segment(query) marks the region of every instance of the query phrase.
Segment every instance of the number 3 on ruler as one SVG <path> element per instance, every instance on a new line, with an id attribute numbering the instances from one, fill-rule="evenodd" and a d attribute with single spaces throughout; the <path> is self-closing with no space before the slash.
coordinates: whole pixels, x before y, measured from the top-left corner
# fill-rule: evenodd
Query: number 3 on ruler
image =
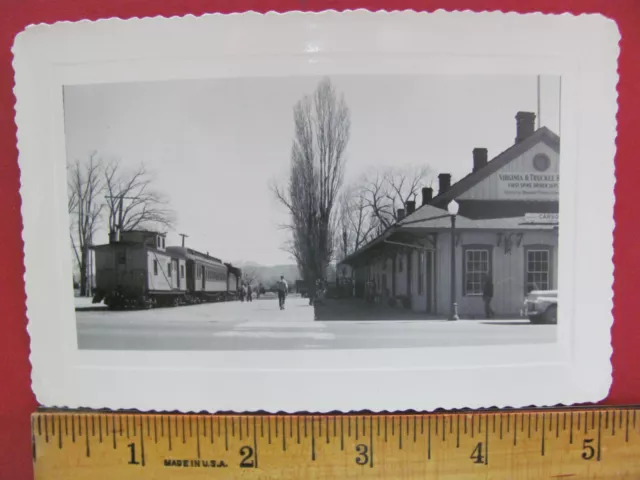
<path id="1" fill-rule="evenodd" d="M 358 444 L 356 447 L 356 452 L 359 454 L 356 458 L 356 463 L 360 465 L 364 465 L 368 464 L 369 460 L 368 449 L 367 445 L 363 444 Z"/>

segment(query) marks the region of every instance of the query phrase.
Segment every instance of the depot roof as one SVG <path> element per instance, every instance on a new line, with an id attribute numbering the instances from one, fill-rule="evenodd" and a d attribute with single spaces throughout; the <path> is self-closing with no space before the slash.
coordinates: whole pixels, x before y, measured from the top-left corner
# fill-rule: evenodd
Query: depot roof
<path id="1" fill-rule="evenodd" d="M 379 236 L 340 262 L 341 263 L 350 264 L 365 252 L 382 245 L 393 236 L 405 233 L 416 235 L 448 231 L 452 230 L 452 222 L 451 217 L 447 211 L 430 205 L 424 205 L 412 215 L 402 220 L 389 228 Z M 505 218 L 481 219 L 472 219 L 456 214 L 456 231 L 504 231 L 553 230 L 559 228 L 556 221 L 533 221 L 525 216 Z"/>
<path id="2" fill-rule="evenodd" d="M 480 169 L 469 174 L 432 199 L 430 203 L 421 206 L 401 220 L 397 222 L 376 238 L 347 257 L 341 263 L 351 263 L 364 253 L 372 250 L 381 248 L 391 236 L 406 233 L 415 235 L 450 230 L 452 226 L 451 217 L 445 208 L 448 203 L 481 181 L 510 163 L 539 142 L 543 142 L 558 152 L 560 137 L 543 125 L 527 138 L 511 146 L 495 157 Z M 536 222 L 523 216 L 519 217 L 479 219 L 473 219 L 460 215 L 456 215 L 456 230 L 461 231 L 485 230 L 492 231 L 506 230 L 513 231 L 542 230 L 551 230 L 557 228 L 557 221 L 540 221 Z"/>

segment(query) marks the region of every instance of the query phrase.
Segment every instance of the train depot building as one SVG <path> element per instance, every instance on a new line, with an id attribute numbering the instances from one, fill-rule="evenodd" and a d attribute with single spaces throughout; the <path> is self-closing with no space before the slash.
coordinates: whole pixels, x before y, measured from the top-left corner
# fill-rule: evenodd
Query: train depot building
<path id="1" fill-rule="evenodd" d="M 558 254 L 559 161 L 559 136 L 545 127 L 535 130 L 535 113 L 519 111 L 516 117 L 516 137 L 514 143 L 490 161 L 486 148 L 475 148 L 469 159 L 471 172 L 455 184 L 451 184 L 451 174 L 440 173 L 438 194 L 434 196 L 431 188 L 423 188 L 421 203 L 416 209 L 416 201 L 410 201 L 398 213 L 399 220 L 392 227 L 341 262 L 352 270 L 356 286 L 356 296 L 363 298 L 371 291 L 376 302 L 401 306 L 429 316 L 445 318 L 451 316 L 455 302 L 460 318 L 485 318 L 483 297 L 484 279 L 488 274 L 493 281 L 493 297 L 491 305 L 497 317 L 519 318 L 526 294 L 532 290 L 557 290 Z"/>

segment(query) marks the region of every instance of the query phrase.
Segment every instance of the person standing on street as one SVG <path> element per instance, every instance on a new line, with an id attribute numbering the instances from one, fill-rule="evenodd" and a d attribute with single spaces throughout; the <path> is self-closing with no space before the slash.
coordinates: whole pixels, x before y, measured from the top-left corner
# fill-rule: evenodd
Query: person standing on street
<path id="1" fill-rule="evenodd" d="M 280 309 L 284 311 L 285 305 L 285 299 L 288 292 L 288 285 L 282 274 L 280 279 L 277 283 L 277 287 L 279 304 Z"/>
<path id="2" fill-rule="evenodd" d="M 247 300 L 248 302 L 252 302 L 252 288 L 250 283 L 247 287 Z"/>
<path id="3" fill-rule="evenodd" d="M 485 281 L 483 287 L 483 297 L 485 308 L 485 312 L 486 318 L 491 318 L 494 316 L 494 312 L 491 307 L 491 303 L 494 293 L 493 288 L 493 284 L 491 276 L 488 273 L 485 277 Z"/>

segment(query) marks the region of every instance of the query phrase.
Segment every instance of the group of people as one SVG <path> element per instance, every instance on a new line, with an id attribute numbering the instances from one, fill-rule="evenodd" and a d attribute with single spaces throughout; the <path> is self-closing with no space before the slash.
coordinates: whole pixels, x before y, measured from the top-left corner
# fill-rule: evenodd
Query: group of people
<path id="1" fill-rule="evenodd" d="M 253 298 L 253 291 L 251 285 L 243 284 L 242 284 L 239 290 L 239 296 L 241 301 L 243 302 L 246 300 L 247 302 L 251 302 Z"/>
<path id="2" fill-rule="evenodd" d="M 276 285 L 279 306 L 280 310 L 284 310 L 285 306 L 286 298 L 289 292 L 289 285 L 282 274 Z M 310 295 L 309 304 L 313 305 L 314 301 L 323 301 L 326 294 L 326 282 L 318 278 L 315 285 L 315 296 Z M 253 290 L 250 284 L 243 283 L 239 291 L 239 296 L 241 301 L 251 302 L 253 298 Z M 260 297 L 261 287 L 260 286 L 256 291 L 258 299 Z"/>
<path id="3" fill-rule="evenodd" d="M 283 310 L 285 305 L 285 300 L 289 289 L 288 284 L 282 274 L 276 286 L 277 289 L 279 305 L 280 309 Z M 254 291 L 250 283 L 242 283 L 239 289 L 239 297 L 242 302 L 252 302 Z M 262 285 L 260 285 L 254 290 L 258 299 L 263 291 Z"/>
<path id="4" fill-rule="evenodd" d="M 252 284 L 243 283 L 239 289 L 239 297 L 242 302 L 246 301 L 252 303 L 254 291 L 256 293 L 256 297 L 259 299 L 263 289 L 262 285 L 260 285 L 254 290 L 251 285 Z"/>

